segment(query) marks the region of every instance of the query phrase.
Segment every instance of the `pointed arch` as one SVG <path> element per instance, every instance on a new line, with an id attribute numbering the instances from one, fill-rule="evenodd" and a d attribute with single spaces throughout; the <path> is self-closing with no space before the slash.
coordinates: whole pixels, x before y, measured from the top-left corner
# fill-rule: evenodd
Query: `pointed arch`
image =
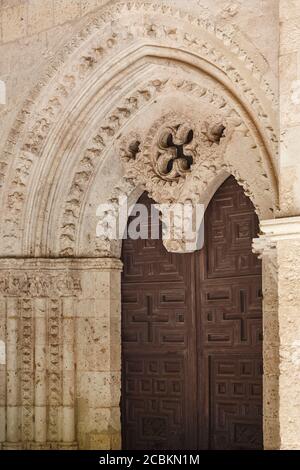
<path id="1" fill-rule="evenodd" d="M 192 17 L 186 13 L 167 6 L 143 2 L 116 3 L 89 17 L 84 27 L 60 53 L 25 102 L 8 140 L 2 163 L 4 183 L 2 198 L 8 215 L 1 229 L 4 255 L 49 256 L 100 255 L 106 248 L 98 245 L 95 239 L 95 208 L 102 200 L 112 200 L 123 186 L 130 192 L 147 184 L 140 177 L 126 177 L 120 153 L 125 152 L 133 134 L 139 135 L 143 148 L 142 157 L 146 158 L 147 144 L 153 137 L 154 127 L 163 125 L 170 111 L 180 122 L 187 118 L 197 128 L 199 139 L 201 135 L 201 113 L 209 120 L 224 119 L 227 127 L 226 137 L 218 149 L 214 145 L 202 154 L 203 142 L 198 143 L 198 167 L 191 172 L 190 184 L 182 189 L 181 197 L 194 197 L 199 201 L 204 200 L 228 172 L 233 174 L 248 193 L 262 217 L 270 217 L 278 202 L 276 167 L 276 152 L 277 148 L 274 94 L 261 69 L 263 62 L 260 58 L 252 59 L 250 46 L 243 42 L 234 30 L 228 31 L 207 19 Z"/>

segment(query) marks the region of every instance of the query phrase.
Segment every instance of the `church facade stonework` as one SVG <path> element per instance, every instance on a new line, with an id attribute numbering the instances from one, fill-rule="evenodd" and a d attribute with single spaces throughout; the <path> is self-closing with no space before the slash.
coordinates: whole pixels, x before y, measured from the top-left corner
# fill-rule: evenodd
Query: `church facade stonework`
<path id="1" fill-rule="evenodd" d="M 296 0 L 142 1 L 69 0 L 36 2 L 31 0 L 21 0 L 11 3 L 3 0 L 1 9 L 0 78 L 5 82 L 6 100 L 0 107 L 0 194 L 2 219 L 0 229 L 0 449 L 121 449 L 120 395 L 121 391 L 121 241 L 96 237 L 99 204 L 108 204 L 117 209 L 118 198 L 126 196 L 133 205 L 145 190 L 159 204 L 202 204 L 206 207 L 221 184 L 232 174 L 252 202 L 260 222 L 260 234 L 253 241 L 253 250 L 262 261 L 263 297 L 263 431 L 265 449 L 298 449 L 300 440 L 300 386 L 298 378 L 300 367 L 300 162 L 300 3 Z M 186 240 L 172 240 L 164 243 L 168 252 L 185 253 Z"/>

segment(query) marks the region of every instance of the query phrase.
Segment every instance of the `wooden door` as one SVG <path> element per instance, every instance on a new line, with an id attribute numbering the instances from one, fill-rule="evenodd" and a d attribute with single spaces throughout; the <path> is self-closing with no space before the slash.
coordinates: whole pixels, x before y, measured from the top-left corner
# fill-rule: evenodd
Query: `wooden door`
<path id="1" fill-rule="evenodd" d="M 125 240 L 123 244 L 122 312 L 122 436 L 124 449 L 141 449 L 145 450 L 168 449 L 182 450 L 191 449 L 256 449 L 262 447 L 262 399 L 261 384 L 262 380 L 261 293 L 261 264 L 251 252 L 251 241 L 258 231 L 257 219 L 252 204 L 231 176 L 217 191 L 206 213 L 205 227 L 205 247 L 198 253 L 185 255 L 168 253 L 160 240 Z M 144 193 L 139 202 L 150 207 L 152 201 Z"/>
<path id="2" fill-rule="evenodd" d="M 201 448 L 218 449 L 262 449 L 262 288 L 261 261 L 251 252 L 252 240 L 258 233 L 258 220 L 252 204 L 234 178 L 230 177 L 219 189 L 214 196 L 206 212 L 205 219 L 205 244 L 203 249 L 195 255 L 197 270 L 197 300 L 199 380 L 199 405 L 201 420 L 200 425 L 201 433 L 200 438 Z"/>
<path id="3" fill-rule="evenodd" d="M 195 299 L 190 287 L 193 277 L 193 255 L 184 256 L 168 253 L 160 240 L 125 240 L 123 246 L 123 257 L 124 267 L 122 285 L 122 415 L 123 447 L 127 449 L 170 449 L 197 448 L 197 435 L 194 435 L 197 388 L 195 312 Z M 139 202 L 149 207 L 152 201 L 144 194 Z"/>

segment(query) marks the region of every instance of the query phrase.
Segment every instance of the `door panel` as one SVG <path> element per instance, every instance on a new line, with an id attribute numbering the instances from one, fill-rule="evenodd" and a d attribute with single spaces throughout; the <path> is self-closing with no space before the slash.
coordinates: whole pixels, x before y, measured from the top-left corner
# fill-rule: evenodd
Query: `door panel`
<path id="1" fill-rule="evenodd" d="M 203 249 L 195 254 L 196 264 L 197 308 L 198 341 L 200 345 L 200 364 L 198 370 L 199 376 L 198 383 L 200 396 L 206 396 L 203 400 L 199 399 L 199 406 L 207 420 L 201 424 L 206 431 L 206 440 L 201 442 L 202 448 L 213 449 L 262 449 L 262 293 L 261 262 L 252 252 L 252 239 L 258 235 L 258 220 L 252 204 L 234 178 L 230 176 L 214 195 L 205 215 L 205 244 Z"/>
<path id="2" fill-rule="evenodd" d="M 261 439 L 261 402 L 262 398 L 261 389 L 261 359 L 260 355 L 251 355 L 228 353 L 230 354 L 223 354 L 207 353 L 208 372 L 210 389 L 210 424 L 209 449 L 216 449 L 235 450 L 256 449 L 261 448 L 262 444 Z"/>
<path id="3" fill-rule="evenodd" d="M 193 265 L 194 259 L 192 255 L 184 256 L 168 253 L 160 240 L 125 240 L 123 248 L 124 271 L 122 285 L 122 425 L 123 447 L 127 449 L 170 449 L 197 448 L 197 435 L 194 434 L 197 393 L 197 363 L 194 295 L 191 295 L 191 284 L 194 277 Z M 149 207 L 152 202 L 145 194 L 140 201 Z"/>
<path id="4" fill-rule="evenodd" d="M 258 221 L 251 202 L 244 194 L 242 189 L 231 176 L 217 191 L 205 214 L 205 247 L 195 254 L 171 254 L 166 251 L 161 240 L 124 240 L 122 254 L 124 269 L 122 283 L 122 425 L 123 445 L 124 449 L 262 449 L 262 324 L 261 263 L 251 251 L 252 239 L 258 234 Z M 153 202 L 144 194 L 139 202 L 150 207 Z"/>

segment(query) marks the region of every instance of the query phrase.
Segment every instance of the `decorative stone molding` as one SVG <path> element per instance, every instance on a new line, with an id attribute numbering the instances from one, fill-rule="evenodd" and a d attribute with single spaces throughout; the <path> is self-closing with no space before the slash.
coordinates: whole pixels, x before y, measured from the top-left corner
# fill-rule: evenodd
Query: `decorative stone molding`
<path id="1" fill-rule="evenodd" d="M 213 122 L 209 124 L 205 121 L 199 123 L 196 118 L 193 124 L 191 118 L 183 114 L 177 116 L 172 113 L 163 116 L 153 124 L 147 133 L 144 140 L 134 132 L 124 139 L 120 146 L 119 151 L 125 162 L 125 177 L 133 181 L 136 186 L 140 185 L 156 198 L 157 202 L 161 202 L 161 198 L 158 193 L 170 191 L 169 200 L 175 202 L 178 198 L 178 190 L 189 174 L 193 173 L 194 167 L 200 160 L 205 161 L 208 155 L 207 149 L 214 145 L 215 159 L 217 160 L 217 154 L 216 145 L 220 145 L 220 141 L 224 134 L 225 128 L 223 124 Z M 134 155 L 132 149 L 138 149 Z"/>
<path id="2" fill-rule="evenodd" d="M 119 390 L 120 358 L 118 352 L 120 348 L 120 272 L 123 265 L 118 259 L 1 259 L 0 264 L 1 278 L 5 281 L 0 290 L 0 340 L 6 344 L 6 367 L 0 366 L 0 381 L 6 389 L 0 396 L 0 415 L 4 420 L 4 431 L 0 433 L 2 449 L 52 449 L 99 448 L 99 442 L 105 438 L 104 448 L 118 447 L 120 427 L 114 414 L 117 404 L 112 398 L 110 403 L 110 390 L 117 401 Z M 97 430 L 93 416 L 101 411 L 102 407 L 111 409 L 106 429 Z M 75 425 L 75 415 L 79 419 Z"/>
<path id="3" fill-rule="evenodd" d="M 87 18 L 85 26 L 52 62 L 50 67 L 29 96 L 20 113 L 12 130 L 0 164 L 2 185 L 5 180 L 5 197 L 6 215 L 3 227 L 4 253 L 25 252 L 30 255 L 34 252 L 36 256 L 53 254 L 49 250 L 36 253 L 36 246 L 47 246 L 47 240 L 35 240 L 35 236 L 43 238 L 48 232 L 47 227 L 40 227 L 49 211 L 44 205 L 46 200 L 52 206 L 49 187 L 57 191 L 50 180 L 45 186 L 48 196 L 38 189 L 39 183 L 50 178 L 61 180 L 56 176 L 61 174 L 60 164 L 65 167 L 69 160 L 62 142 L 71 131 L 66 129 L 66 122 L 79 133 L 87 119 L 77 119 L 78 114 L 87 107 L 91 96 L 97 96 L 97 86 L 104 90 L 108 83 L 122 76 L 121 68 L 133 66 L 149 57 L 171 64 L 176 59 L 180 60 L 184 66 L 199 70 L 210 76 L 238 101 L 256 128 L 260 151 L 264 148 L 268 178 L 273 179 L 272 185 L 276 189 L 276 175 L 274 160 L 277 146 L 276 125 L 271 104 L 274 94 L 264 76 L 264 60 L 255 53 L 255 59 L 251 58 L 250 47 L 237 31 L 232 27 L 214 24 L 210 19 L 196 18 L 175 8 L 151 2 L 128 2 L 114 4 Z M 81 185 L 90 186 L 104 148 L 105 154 L 109 149 L 110 141 L 115 139 L 123 124 L 119 124 L 126 117 L 130 119 L 130 113 L 140 99 L 151 100 L 148 90 L 141 87 L 125 107 L 120 103 L 110 121 L 105 123 L 101 109 L 106 109 L 107 91 L 101 101 L 97 100 L 101 133 L 95 153 L 92 148 L 89 157 L 83 164 L 81 150 L 75 153 L 72 168 L 81 167 L 81 171 L 77 171 L 71 193 L 75 195 L 74 208 L 68 209 L 68 214 L 81 218 L 83 208 L 77 204 L 76 197 L 85 197 L 86 193 L 81 191 Z M 34 216 L 31 232 L 23 235 L 21 222 L 27 213 Z M 75 244 L 73 222 L 69 222 L 64 234 L 66 243 Z M 75 248 L 66 246 L 59 251 L 67 256 L 72 256 Z M 214 139 L 214 130 L 208 139 Z M 70 186 L 64 182 L 65 186 L 69 192 Z"/>
<path id="4" fill-rule="evenodd" d="M 11 273 L 2 275 L 0 278 L 0 294 L 12 297 L 13 295 L 18 297 L 21 295 L 25 297 L 27 296 L 32 297 L 46 297 L 52 294 L 60 296 L 70 296 L 78 294 L 81 290 L 80 281 L 79 279 L 65 274 L 58 275 L 45 274 L 47 275 L 41 275 L 38 271 L 29 276 L 27 273 L 21 274 L 17 274 Z"/>
<path id="5" fill-rule="evenodd" d="M 281 240 L 298 240 L 300 237 L 300 217 L 290 217 L 286 218 L 282 218 L 271 220 L 266 220 L 261 222 L 261 229 L 265 237 L 275 242 Z"/>
<path id="6" fill-rule="evenodd" d="M 191 178 L 197 179 L 197 184 L 206 179 L 206 173 L 208 168 L 215 173 L 222 170 L 234 171 L 229 161 L 225 161 L 226 146 L 234 129 L 244 130 L 244 134 L 248 134 L 238 114 L 222 96 L 218 96 L 216 90 L 209 90 L 192 83 L 171 81 L 164 86 L 165 94 L 170 86 L 178 90 L 182 90 L 187 94 L 192 93 L 199 101 L 199 106 L 203 114 L 207 113 L 207 107 L 211 110 L 215 106 L 215 115 L 208 115 L 209 123 L 205 118 L 200 123 L 196 115 L 193 123 L 191 116 L 187 116 L 183 113 L 176 116 L 167 114 L 152 124 L 143 137 L 135 131 L 131 131 L 128 136 L 123 139 L 119 147 L 119 154 L 124 158 L 126 171 L 125 176 L 128 180 L 133 181 L 136 186 L 140 185 L 148 191 L 158 201 L 173 201 L 182 202 L 179 191 L 184 187 L 188 188 L 187 180 L 191 189 Z M 193 172 L 190 167 L 185 174 L 185 178 L 168 178 L 156 171 L 155 167 L 157 156 L 161 150 L 161 136 L 171 128 L 178 126 L 177 122 L 184 122 L 186 127 L 193 132 L 193 138 L 192 145 L 189 145 L 187 150 L 193 155 Z M 130 149 L 138 148 L 133 158 Z M 246 181 L 238 177 L 240 183 L 246 186 Z M 253 201 L 255 197 L 252 192 L 250 195 Z M 185 197 L 192 197 L 193 189 L 190 195 Z M 254 203 L 259 211 L 258 203 Z M 246 136 L 241 133 L 240 138 Z M 176 186 L 176 195 L 173 193 Z M 196 190 L 196 194 L 200 192 Z"/>
<path id="7" fill-rule="evenodd" d="M 276 254 L 277 244 L 280 241 L 300 241 L 300 217 L 289 217 L 287 218 L 274 219 L 268 220 L 264 220 L 260 222 L 260 227 L 262 233 L 259 238 L 253 240 L 253 250 L 262 260 L 264 256 L 271 256 Z"/>
<path id="8" fill-rule="evenodd" d="M 181 123 L 168 124 L 168 127 L 161 129 L 160 133 L 157 137 L 156 142 L 156 147 L 157 147 L 153 153 L 152 162 L 152 168 L 159 178 L 166 181 L 175 181 L 186 176 L 186 174 L 190 172 L 195 158 L 195 131 L 182 116 Z"/>
<path id="9" fill-rule="evenodd" d="M 133 189 L 139 186 L 148 190 L 157 202 L 175 201 L 180 202 L 191 198 L 198 203 L 209 185 L 208 180 L 215 180 L 219 173 L 233 174 L 253 201 L 258 213 L 268 214 L 272 209 L 273 188 L 268 187 L 269 183 L 264 176 L 267 169 L 260 154 L 261 146 L 254 143 L 257 136 L 250 134 L 242 122 L 238 108 L 233 108 L 224 95 L 219 95 L 216 89 L 208 89 L 190 81 L 167 78 L 152 80 L 141 89 L 123 98 L 121 103 L 107 116 L 102 128 L 92 140 L 75 172 L 66 201 L 59 235 L 61 247 L 60 256 L 72 256 L 75 252 L 76 239 L 78 242 L 78 221 L 84 207 L 84 198 L 103 161 L 111 144 L 115 142 L 116 151 L 123 159 L 127 178 Z M 196 163 L 193 167 L 193 172 L 188 171 L 185 179 L 170 181 L 160 178 L 154 168 L 153 156 L 158 152 L 157 141 L 169 124 L 175 125 L 184 120 L 194 131 L 192 152 Z M 168 95 L 179 92 L 199 101 L 198 107 L 203 114 L 201 122 L 197 114 L 188 116 L 183 113 L 162 115 L 162 117 L 143 129 L 142 133 L 136 129 L 130 130 L 118 145 L 118 140 L 123 128 L 144 108 L 144 113 L 148 113 L 145 107 L 153 106 L 159 98 Z M 253 164 L 260 163 L 261 182 L 257 178 L 257 171 L 251 182 L 253 189 L 247 182 L 249 175 L 245 163 L 240 161 L 240 150 L 234 152 L 239 154 L 240 163 L 230 162 L 233 145 L 245 148 L 249 145 L 251 149 L 247 154 L 249 169 L 253 173 Z M 231 139 L 233 129 L 239 130 L 239 138 L 236 142 Z M 226 154 L 226 145 L 222 142 L 227 135 L 228 158 Z M 116 195 L 112 193 L 110 201 L 116 199 Z M 252 152 L 254 161 L 248 160 Z M 185 196 L 180 190 L 185 187 Z M 119 112 L 120 106 L 123 111 L 121 116 Z M 107 134 L 109 127 L 112 131 Z"/>

